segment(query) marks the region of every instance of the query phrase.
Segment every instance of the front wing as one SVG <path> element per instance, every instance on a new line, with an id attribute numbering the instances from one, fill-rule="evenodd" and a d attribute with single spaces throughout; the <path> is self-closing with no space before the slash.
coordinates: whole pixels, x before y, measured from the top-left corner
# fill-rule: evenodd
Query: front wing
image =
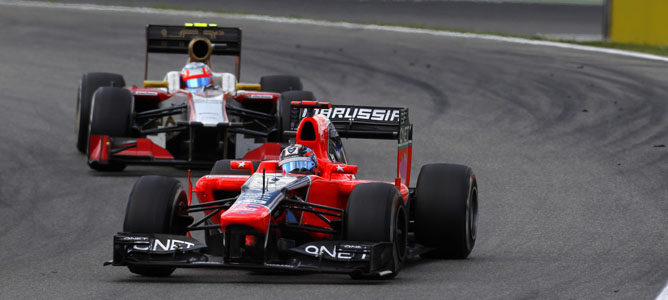
<path id="1" fill-rule="evenodd" d="M 113 260 L 105 263 L 105 265 L 124 266 L 132 265 L 151 266 L 168 266 L 182 268 L 225 268 L 248 269 L 271 269 L 276 270 L 349 274 L 353 273 L 386 275 L 390 273 L 393 262 L 392 243 L 386 242 L 374 243 L 346 241 L 317 241 L 284 249 L 279 258 L 268 258 L 265 254 L 265 259 L 256 261 L 233 261 L 222 256 L 217 256 L 206 254 L 206 245 L 191 237 L 174 235 L 117 233 L 114 238 Z"/>

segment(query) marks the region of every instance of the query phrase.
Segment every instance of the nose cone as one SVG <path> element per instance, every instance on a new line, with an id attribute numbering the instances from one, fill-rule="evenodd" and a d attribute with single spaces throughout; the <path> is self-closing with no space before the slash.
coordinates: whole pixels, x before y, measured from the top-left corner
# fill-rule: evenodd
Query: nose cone
<path id="1" fill-rule="evenodd" d="M 261 234 L 266 234 L 267 232 L 270 221 L 270 210 L 264 206 L 255 204 L 235 204 L 220 216 L 220 224 L 224 231 L 225 227 L 231 225 L 243 225 L 251 227 L 258 231 Z"/>

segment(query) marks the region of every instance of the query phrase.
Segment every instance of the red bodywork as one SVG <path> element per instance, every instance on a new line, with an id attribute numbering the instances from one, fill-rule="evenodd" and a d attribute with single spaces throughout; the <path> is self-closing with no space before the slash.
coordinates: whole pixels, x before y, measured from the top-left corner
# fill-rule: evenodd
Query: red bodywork
<path id="1" fill-rule="evenodd" d="M 166 149 L 156 144 L 150 138 L 139 138 L 133 139 L 130 144 L 125 141 L 122 143 L 114 143 L 110 137 L 106 136 L 97 136 L 91 135 L 89 139 L 88 159 L 89 163 L 94 163 L 102 165 L 108 164 L 111 157 L 135 159 L 142 159 L 146 161 L 169 163 L 175 159 L 173 155 Z M 161 102 L 166 100 L 178 93 L 182 93 L 187 94 L 192 107 L 192 97 L 188 91 L 184 90 L 178 90 L 173 93 L 169 93 L 163 88 L 142 88 L 135 86 L 128 88 L 132 94 L 135 100 L 135 107 L 149 107 L 156 106 Z M 235 93 L 226 93 L 224 97 L 226 101 L 236 101 L 240 103 L 265 103 L 269 102 L 276 103 L 281 93 L 266 92 L 262 91 L 238 91 Z M 275 143 L 268 143 L 260 147 L 247 153 L 243 158 L 249 160 L 255 160 L 278 159 L 281 150 L 279 144 Z M 113 149 L 121 149 L 128 148 L 114 153 Z M 189 119 L 193 120 L 192 109 Z M 132 143 L 132 147 L 127 147 Z"/>
<path id="2" fill-rule="evenodd" d="M 357 166 L 343 164 L 330 161 L 328 153 L 328 119 L 322 115 L 303 118 L 297 131 L 296 142 L 312 149 L 316 155 L 319 162 L 314 175 L 308 175 L 311 179 L 311 183 L 307 193 L 306 202 L 346 210 L 349 195 L 357 184 L 371 182 L 367 180 L 356 180 Z M 278 216 L 271 216 L 269 208 L 259 205 L 245 204 L 243 205 L 233 205 L 230 209 L 220 212 L 218 217 L 211 217 L 211 221 L 221 225 L 221 230 L 225 231 L 227 226 L 234 225 L 242 225 L 251 227 L 264 236 L 269 228 L 277 228 L 269 224 L 277 224 L 284 221 L 286 217 L 284 213 Z M 214 193 L 218 191 L 234 192 L 239 193 L 242 186 L 249 179 L 251 175 L 208 175 L 199 179 L 194 189 L 200 203 L 214 202 Z M 409 178 L 411 145 L 399 150 L 397 177 L 397 181 L 390 183 L 396 185 L 404 200 L 408 199 L 409 190 L 406 184 Z M 313 213 L 301 212 L 296 215 L 300 226 L 311 226 L 331 229 L 328 224 Z M 277 160 L 266 160 L 260 163 L 255 173 L 282 173 Z M 331 234 L 319 232 L 307 231 L 313 240 L 329 239 Z M 252 170 L 251 160 L 240 165 L 241 161 L 232 161 L 231 168 L 242 166 L 247 169 L 250 164 Z M 339 218 L 327 216 L 328 220 L 334 221 Z"/>

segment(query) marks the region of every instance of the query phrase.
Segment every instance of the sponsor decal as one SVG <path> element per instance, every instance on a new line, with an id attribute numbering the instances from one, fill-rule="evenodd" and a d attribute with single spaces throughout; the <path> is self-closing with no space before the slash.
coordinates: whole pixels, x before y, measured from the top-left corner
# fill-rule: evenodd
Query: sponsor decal
<path id="1" fill-rule="evenodd" d="M 294 265 L 284 264 L 265 263 L 265 266 L 272 267 L 290 268 L 295 268 L 295 266 Z"/>
<path id="2" fill-rule="evenodd" d="M 340 248 L 351 249 L 362 250 L 366 250 L 366 247 L 361 245 L 343 244 L 339 246 Z"/>
<path id="3" fill-rule="evenodd" d="M 241 205 L 235 206 L 234 211 L 238 213 L 239 212 L 254 212 L 259 210 L 263 208 L 263 206 L 255 204 L 243 204 L 245 205 Z"/>
<path id="4" fill-rule="evenodd" d="M 248 96 L 246 96 L 250 99 L 273 99 L 273 95 L 261 94 L 248 94 Z"/>
<path id="5" fill-rule="evenodd" d="M 174 239 L 168 239 L 162 240 L 155 237 L 149 245 L 145 246 L 135 245 L 133 248 L 136 250 L 142 251 L 163 252 L 168 252 L 176 250 L 186 250 L 191 249 L 196 247 L 195 243 L 190 242 L 182 240 Z"/>
<path id="6" fill-rule="evenodd" d="M 121 241 L 147 241 L 148 243 L 149 239 L 148 237 L 143 237 L 129 236 L 125 236 L 120 238 Z"/>
<path id="7" fill-rule="evenodd" d="M 402 126 L 400 127 L 399 136 L 399 143 L 402 144 L 406 145 L 410 145 L 412 141 L 412 125 L 407 125 L 409 126 Z"/>
<path id="8" fill-rule="evenodd" d="M 314 108 L 314 114 L 321 114 L 332 120 L 366 121 L 389 122 L 399 122 L 401 110 L 400 108 L 384 108 L 364 107 L 342 106 L 337 106 L 330 108 Z M 306 117 L 307 113 L 305 108 L 301 113 L 302 118 Z"/>
<path id="9" fill-rule="evenodd" d="M 157 92 L 149 91 L 134 91 L 133 95 L 148 96 L 157 96 L 158 94 Z"/>
<path id="10" fill-rule="evenodd" d="M 200 31 L 197 29 L 181 29 L 183 30 L 169 32 L 165 27 L 160 30 L 160 35 L 164 38 L 180 38 L 178 39 L 185 38 L 191 36 L 195 37 L 200 35 Z M 206 36 L 214 40 L 219 36 L 225 35 L 225 31 L 218 29 L 206 29 L 202 31 L 202 35 Z"/>
<path id="11" fill-rule="evenodd" d="M 306 244 L 290 249 L 290 251 L 303 255 L 305 255 L 321 259 L 336 261 L 368 261 L 371 257 L 373 245 L 342 243 L 338 241 L 320 241 Z"/>
<path id="12" fill-rule="evenodd" d="M 354 256 L 354 254 L 349 252 L 341 252 L 340 250 L 337 254 L 336 248 L 337 247 L 333 245 L 329 248 L 325 245 L 318 246 L 314 245 L 309 245 L 304 248 L 304 251 L 316 257 L 320 257 L 320 256 L 343 260 L 351 260 Z M 362 254 L 362 259 L 366 259 L 366 254 Z"/>

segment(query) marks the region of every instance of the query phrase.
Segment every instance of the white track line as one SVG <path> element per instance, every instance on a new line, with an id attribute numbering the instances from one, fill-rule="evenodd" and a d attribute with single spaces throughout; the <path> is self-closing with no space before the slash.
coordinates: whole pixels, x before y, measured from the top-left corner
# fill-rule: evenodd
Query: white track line
<path id="1" fill-rule="evenodd" d="M 44 2 L 0 1 L 0 5 L 43 8 L 55 8 L 90 11 L 133 13 L 197 17 L 220 17 L 241 20 L 250 20 L 266 22 L 309 25 L 337 28 L 370 30 L 416 34 L 495 41 L 529 45 L 544 46 L 600 53 L 625 56 L 655 61 L 668 62 L 668 57 L 630 51 L 580 45 L 558 42 L 524 39 L 526 38 L 506 37 L 488 34 L 465 33 L 425 29 L 419 29 L 396 26 L 370 25 L 346 22 L 339 22 L 266 16 L 262 15 L 254 15 L 206 12 L 202 11 L 170 10 L 142 7 L 113 6 L 86 4 L 72 4 Z"/>
<path id="2" fill-rule="evenodd" d="M 657 297 L 656 300 L 668 300 L 668 283 L 667 281 L 666 285 L 662 291 Z"/>

